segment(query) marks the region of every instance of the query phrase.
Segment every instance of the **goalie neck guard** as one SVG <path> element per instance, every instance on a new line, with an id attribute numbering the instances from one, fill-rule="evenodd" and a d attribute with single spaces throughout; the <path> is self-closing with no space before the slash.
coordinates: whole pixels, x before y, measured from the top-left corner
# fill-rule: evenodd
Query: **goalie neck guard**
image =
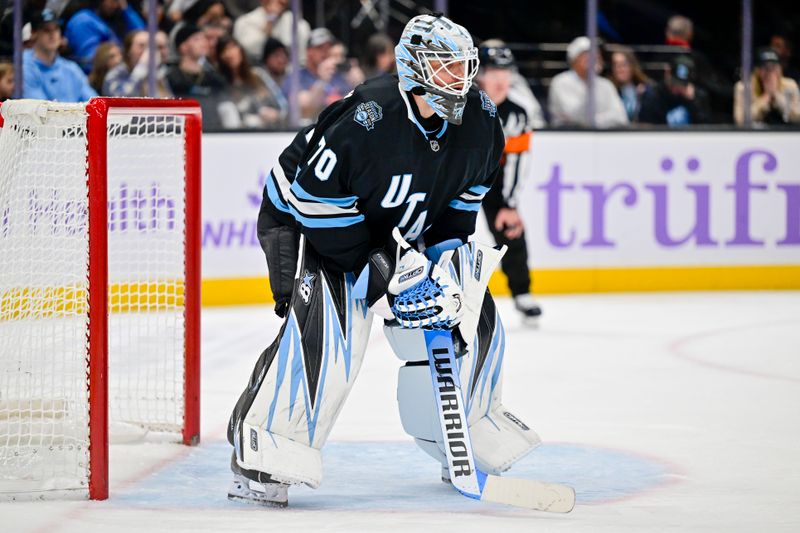
<path id="1" fill-rule="evenodd" d="M 457 125 L 461 123 L 468 91 L 478 70 L 478 54 L 468 31 L 463 27 L 440 15 L 420 15 L 410 20 L 404 30 L 395 51 L 400 88 L 421 96 L 433 109 L 437 115 L 451 123 Z"/>

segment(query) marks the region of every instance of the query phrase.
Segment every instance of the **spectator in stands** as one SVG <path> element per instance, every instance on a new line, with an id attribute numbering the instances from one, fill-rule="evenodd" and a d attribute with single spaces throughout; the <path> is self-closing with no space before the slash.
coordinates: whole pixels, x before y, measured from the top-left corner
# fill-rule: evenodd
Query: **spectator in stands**
<path id="1" fill-rule="evenodd" d="M 107 73 L 103 86 L 102 94 L 110 96 L 140 97 L 148 95 L 148 84 L 149 34 L 143 30 L 130 32 L 125 39 L 123 46 L 123 61 Z M 172 97 L 173 95 L 166 81 L 166 69 L 165 64 L 169 51 L 166 33 L 159 31 L 156 35 L 156 43 L 158 54 L 156 62 L 156 97 Z"/>
<path id="2" fill-rule="evenodd" d="M 220 71 L 227 81 L 229 86 L 227 94 L 237 111 L 236 120 L 223 125 L 228 128 L 276 128 L 284 125 L 288 109 L 282 108 L 280 100 L 268 88 L 256 70 L 251 66 L 241 45 L 233 39 L 225 37 L 219 41 L 217 53 Z"/>
<path id="3" fill-rule="evenodd" d="M 86 75 L 76 63 L 61 57 L 58 52 L 61 45 L 61 29 L 59 20 L 53 11 L 46 9 L 33 15 L 31 23 L 33 48 L 23 51 L 23 97 L 64 102 L 78 102 L 85 101 L 97 95 L 88 82 Z"/>
<path id="4" fill-rule="evenodd" d="M 659 125 L 663 124 L 673 127 L 682 127 L 697 124 L 708 123 L 710 114 L 707 96 L 704 90 L 694 85 L 695 71 L 695 65 L 691 57 L 684 55 L 674 57 L 665 73 L 663 82 L 643 95 L 639 117 L 639 122 Z"/>
<path id="5" fill-rule="evenodd" d="M 94 57 L 92 70 L 88 77 L 89 82 L 92 87 L 98 94 L 102 94 L 103 85 L 105 78 L 109 71 L 122 62 L 122 53 L 118 45 L 112 42 L 106 42 L 98 46 Z"/>
<path id="6" fill-rule="evenodd" d="M 263 55 L 264 59 L 262 68 L 257 68 L 256 73 L 260 77 L 275 100 L 283 116 L 288 115 L 288 101 L 282 87 L 284 82 L 289 61 L 288 53 L 285 45 L 276 39 L 268 38 L 265 44 Z"/>
<path id="7" fill-rule="evenodd" d="M 791 63 L 792 55 L 792 45 L 788 38 L 784 35 L 776 32 L 770 39 L 770 47 L 778 54 L 782 71 L 784 77 L 792 78 L 795 82 L 800 83 L 800 71 Z"/>
<path id="8" fill-rule="evenodd" d="M 665 43 L 668 45 L 681 47 L 691 51 L 691 43 L 693 39 L 694 33 L 693 23 L 691 19 L 681 15 L 676 15 L 669 18 L 665 30 Z"/>
<path id="9" fill-rule="evenodd" d="M 80 9 L 68 21 L 65 30 L 65 35 L 76 60 L 86 73 L 90 72 L 97 47 L 103 42 L 112 42 L 120 46 L 125 36 L 129 31 L 146 28 L 145 23 L 139 14 L 124 0 L 91 0 L 88 8 Z M 119 33 L 115 33 L 110 24 L 115 17 L 122 17 L 124 29 Z"/>
<path id="10" fill-rule="evenodd" d="M 167 71 L 166 79 L 175 96 L 196 98 L 202 107 L 204 126 L 209 127 L 215 127 L 219 125 L 219 116 L 217 108 L 218 95 L 226 89 L 226 81 L 213 66 L 204 59 L 208 53 L 208 42 L 206 36 L 199 27 L 189 24 L 184 24 L 175 33 L 174 44 L 179 56 L 178 63 L 170 67 Z"/>
<path id="11" fill-rule="evenodd" d="M 587 37 L 583 36 L 574 39 L 567 47 L 567 58 L 572 69 L 557 75 L 552 79 L 549 92 L 549 106 L 552 124 L 556 126 L 573 126 L 588 127 L 587 115 L 589 60 L 591 44 Z M 623 104 L 614 86 L 607 78 L 595 76 L 595 123 L 597 128 L 605 128 L 625 126 L 629 123 Z M 600 72 L 603 68 L 599 54 L 596 60 L 596 71 Z"/>
<path id="12" fill-rule="evenodd" d="M 772 48 L 761 48 L 756 52 L 755 65 L 751 78 L 751 117 L 754 124 L 762 125 L 800 123 L 800 89 L 795 81 L 782 75 L 779 55 Z M 734 116 L 736 124 L 740 126 L 744 124 L 744 83 L 740 81 L 735 84 L 734 95 Z"/>
<path id="13" fill-rule="evenodd" d="M 177 22 L 189 23 L 200 27 L 211 26 L 217 26 L 223 28 L 226 34 L 231 30 L 233 23 L 227 12 L 225 4 L 222 0 L 190 0 L 174 2 L 170 7 L 169 11 L 171 18 Z"/>
<path id="14" fill-rule="evenodd" d="M 184 13 L 198 0 L 173 0 L 170 2 L 168 0 L 168 6 L 166 15 L 169 21 L 176 25 L 184 20 Z"/>
<path id="15" fill-rule="evenodd" d="M 611 54 L 611 64 L 610 79 L 617 89 L 629 120 L 633 123 L 637 120 L 642 98 L 644 94 L 652 85 L 650 78 L 644 74 L 636 57 L 632 50 L 628 48 L 619 48 Z"/>
<path id="16" fill-rule="evenodd" d="M 177 14 L 178 21 L 170 32 L 170 38 L 173 42 L 178 31 L 185 25 L 195 26 L 201 28 L 205 34 L 208 42 L 208 54 L 205 59 L 217 67 L 216 49 L 219 39 L 230 34 L 233 23 L 228 15 L 222 0 L 187 0 L 179 3 L 178 9 L 182 10 Z M 176 16 L 176 12 L 172 12 L 172 16 Z"/>
<path id="17" fill-rule="evenodd" d="M 0 62 L 0 103 L 8 99 L 12 98 L 14 92 L 15 82 L 14 71 L 13 64 L 8 62 Z"/>
<path id="18" fill-rule="evenodd" d="M 230 35 L 233 27 L 233 22 L 226 10 L 223 0 L 198 0 L 185 14 L 185 22 L 192 22 L 196 25 L 202 28 L 208 26 L 220 28 L 224 31 L 224 35 Z"/>
<path id="19" fill-rule="evenodd" d="M 206 59 L 216 67 L 219 67 L 219 59 L 217 56 L 218 43 L 223 39 L 229 36 L 229 33 L 224 26 L 217 24 L 208 24 L 210 25 L 201 26 L 208 41 L 209 54 Z"/>
<path id="20" fill-rule="evenodd" d="M 724 72 L 702 52 L 693 48 L 692 44 L 694 37 L 694 26 L 692 20 L 682 15 L 676 15 L 669 18 L 665 30 L 665 43 L 679 48 L 680 55 L 690 56 L 694 64 L 694 71 L 699 74 L 693 82 L 693 86 L 703 89 L 704 94 L 711 97 L 706 99 L 707 111 L 706 122 L 727 123 L 731 122 L 730 112 L 733 100 L 732 81 L 729 76 Z M 676 54 L 672 53 L 663 58 L 667 62 L 671 61 Z"/>
<path id="21" fill-rule="evenodd" d="M 345 80 L 350 87 L 354 87 L 364 82 L 365 78 L 364 73 L 359 64 L 358 59 L 347 57 L 347 49 L 343 43 L 337 41 L 331 46 L 330 56 L 336 63 L 338 73 L 342 74 Z"/>
<path id="22" fill-rule="evenodd" d="M 247 13 L 257 8 L 261 4 L 261 0 L 224 0 L 225 6 L 228 13 L 229 13 L 233 20 L 236 20 Z"/>
<path id="23" fill-rule="evenodd" d="M 369 79 L 377 77 L 386 73 L 393 73 L 396 68 L 396 64 L 394 50 L 395 43 L 387 34 L 379 32 L 374 34 L 367 40 L 361 64 L 366 78 Z"/>
<path id="24" fill-rule="evenodd" d="M 292 47 L 292 36 L 293 14 L 288 8 L 289 0 L 262 0 L 261 6 L 237 19 L 234 25 L 233 35 L 242 45 L 252 60 L 261 63 L 261 55 L 267 37 L 272 37 L 278 39 L 288 47 Z M 298 23 L 298 56 L 302 64 L 306 55 L 306 43 L 309 39 L 310 29 L 309 23 L 301 19 Z"/>
<path id="25" fill-rule="evenodd" d="M 269 77 L 270 81 L 280 88 L 284 84 L 289 64 L 289 56 L 287 48 L 281 41 L 273 38 L 268 38 L 264 45 L 263 56 L 263 66 L 264 74 Z"/>
<path id="26" fill-rule="evenodd" d="M 306 59 L 306 66 L 299 71 L 300 83 L 300 91 L 298 95 L 298 100 L 302 118 L 311 121 L 315 120 L 320 112 L 330 104 L 344 97 L 352 88 L 337 70 L 337 59 L 329 54 L 336 38 L 325 28 L 316 28 L 311 33 L 307 44 Z M 284 92 L 288 94 L 287 87 L 284 87 Z"/>
<path id="27" fill-rule="evenodd" d="M 202 30 L 196 26 L 186 24 L 180 28 L 175 37 L 175 48 L 179 55 L 179 63 L 168 69 L 167 79 L 171 88 L 176 96 L 208 96 L 217 91 L 222 91 L 226 86 L 224 78 L 204 59 L 208 54 L 208 41 Z"/>

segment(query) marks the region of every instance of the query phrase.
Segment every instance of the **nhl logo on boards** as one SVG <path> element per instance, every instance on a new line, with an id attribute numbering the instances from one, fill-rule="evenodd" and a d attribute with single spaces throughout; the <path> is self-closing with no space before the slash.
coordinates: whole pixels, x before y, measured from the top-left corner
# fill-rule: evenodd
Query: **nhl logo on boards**
<path id="1" fill-rule="evenodd" d="M 304 304 L 309 305 L 312 294 L 313 288 L 313 283 L 315 278 L 315 274 L 310 273 L 306 270 L 299 286 L 298 291 Z"/>
<path id="2" fill-rule="evenodd" d="M 382 119 L 382 108 L 374 101 L 369 101 L 359 104 L 356 108 L 354 115 L 354 120 L 363 126 L 368 130 L 374 129 L 375 123 Z"/>
<path id="3" fill-rule="evenodd" d="M 440 148 L 440 146 L 437 140 L 430 140 L 430 146 L 433 152 L 438 152 Z"/>

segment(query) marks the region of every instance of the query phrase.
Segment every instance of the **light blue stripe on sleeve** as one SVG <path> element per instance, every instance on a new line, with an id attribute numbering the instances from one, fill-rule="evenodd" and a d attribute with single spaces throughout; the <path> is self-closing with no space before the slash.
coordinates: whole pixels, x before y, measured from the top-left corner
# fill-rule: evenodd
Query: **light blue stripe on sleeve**
<path id="1" fill-rule="evenodd" d="M 479 203 L 468 203 L 458 200 L 453 200 L 447 205 L 450 207 L 456 209 L 468 211 L 474 211 L 476 212 L 480 210 L 481 204 Z"/>
<path id="2" fill-rule="evenodd" d="M 289 209 L 287 205 L 283 201 L 278 193 L 277 189 L 274 182 L 274 178 L 271 171 L 267 178 L 265 187 L 266 187 L 268 196 L 273 205 L 278 209 L 283 212 L 289 213 Z"/>
<path id="3" fill-rule="evenodd" d="M 487 193 L 490 189 L 491 188 L 487 187 L 481 185 L 478 185 L 471 187 L 467 190 L 474 194 L 482 195 Z"/>
<path id="4" fill-rule="evenodd" d="M 358 198 L 357 196 L 344 197 L 340 198 L 324 197 L 319 197 L 311 194 L 304 190 L 296 180 L 291 186 L 291 191 L 301 200 L 313 201 L 327 204 L 342 207 L 351 207 L 354 205 Z"/>
<path id="5" fill-rule="evenodd" d="M 298 212 L 295 207 L 290 204 L 289 207 L 290 212 L 299 223 L 306 227 L 313 228 L 330 228 L 345 227 L 353 225 L 363 221 L 365 218 L 363 214 L 345 217 L 335 217 L 317 218 L 307 217 Z"/>

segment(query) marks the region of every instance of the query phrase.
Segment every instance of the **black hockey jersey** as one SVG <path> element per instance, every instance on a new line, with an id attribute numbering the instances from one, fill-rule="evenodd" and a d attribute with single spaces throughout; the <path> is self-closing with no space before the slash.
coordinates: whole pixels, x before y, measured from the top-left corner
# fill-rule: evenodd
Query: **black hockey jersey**
<path id="1" fill-rule="evenodd" d="M 388 244 L 392 229 L 397 225 L 409 243 L 422 237 L 427 246 L 453 237 L 464 241 L 474 232 L 476 216 L 483 198 L 499 173 L 499 164 L 505 142 L 496 107 L 485 93 L 470 89 L 462 125 L 454 126 L 436 116 L 422 119 L 411 96 L 400 90 L 396 77 L 386 75 L 361 85 L 349 96 L 327 107 L 316 124 L 301 131 L 284 151 L 267 179 L 262 208 L 285 224 L 298 223 L 307 240 L 332 268 L 343 271 L 357 271 L 365 265 L 369 251 Z"/>

